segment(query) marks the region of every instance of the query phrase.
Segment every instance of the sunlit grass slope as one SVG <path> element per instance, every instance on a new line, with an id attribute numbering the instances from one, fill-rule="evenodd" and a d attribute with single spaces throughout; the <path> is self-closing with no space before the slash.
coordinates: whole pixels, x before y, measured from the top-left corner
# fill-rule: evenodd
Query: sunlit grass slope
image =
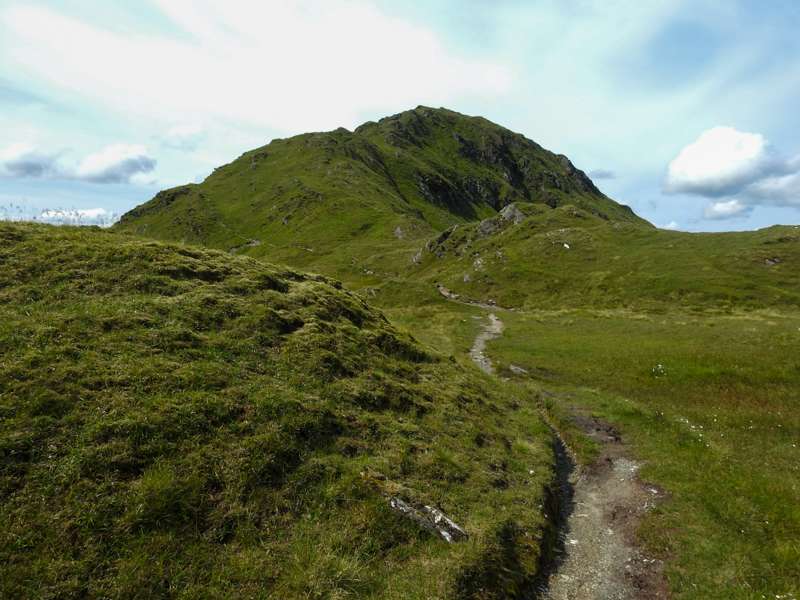
<path id="1" fill-rule="evenodd" d="M 720 309 L 800 306 L 800 226 L 776 226 L 752 232 L 712 233 L 691 233 L 662 230 L 629 223 L 606 221 L 570 205 L 553 209 L 531 204 L 516 204 L 515 220 L 498 216 L 480 223 L 464 224 L 446 231 L 423 246 L 418 262 L 404 276 L 431 288 L 436 281 L 467 297 L 496 301 L 499 305 L 524 308 L 608 307 Z M 395 293 L 389 284 L 384 294 L 389 302 Z"/>
<path id="2" fill-rule="evenodd" d="M 330 280 L 215 251 L 141 240 L 96 230 L 0 223 L 0 553 L 2 597 L 369 598 L 509 597 L 536 574 L 542 528 L 543 489 L 552 476 L 548 432 L 530 406 L 498 393 L 489 380 L 422 346 L 390 325 L 381 314 Z M 470 540 L 450 545 L 389 509 L 389 496 L 440 508 L 467 531 Z"/>
<path id="3" fill-rule="evenodd" d="M 756 311 L 724 313 L 603 311 L 571 310 L 506 313 L 506 335 L 491 343 L 490 350 L 504 371 L 510 363 L 526 368 L 537 383 L 552 394 L 543 396 L 555 412 L 565 414 L 567 406 L 591 411 L 619 425 L 635 456 L 647 462 L 641 476 L 665 488 L 670 498 L 647 518 L 639 535 L 651 550 L 668 561 L 667 572 L 675 597 L 712 599 L 791 598 L 800 595 L 800 353 L 800 311 Z"/>
<path id="4" fill-rule="evenodd" d="M 160 239 L 192 242 L 320 270 L 349 279 L 363 260 L 385 255 L 382 268 L 394 268 L 396 252 L 403 252 L 403 267 L 408 260 L 407 251 L 448 226 L 488 218 L 510 202 L 525 201 L 551 207 L 571 203 L 610 220 L 646 224 L 629 210 L 603 195 L 566 157 L 552 153 L 530 140 L 479 117 L 468 117 L 447 109 L 419 108 L 362 125 L 353 132 L 342 129 L 275 140 L 216 170 L 204 182 L 167 190 L 123 216 L 116 229 Z"/>

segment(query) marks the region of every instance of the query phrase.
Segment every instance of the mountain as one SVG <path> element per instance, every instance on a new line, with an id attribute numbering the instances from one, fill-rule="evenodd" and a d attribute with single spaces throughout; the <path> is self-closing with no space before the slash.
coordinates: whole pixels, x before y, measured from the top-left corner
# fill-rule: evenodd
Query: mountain
<path id="1" fill-rule="evenodd" d="M 503 597 L 520 591 L 535 574 L 549 528 L 539 509 L 551 480 L 549 434 L 532 405 L 521 406 L 472 370 L 424 348 L 389 324 L 383 315 L 331 280 L 220 252 L 119 236 L 99 229 L 0 223 L 0 346 L 0 560 L 3 565 L 0 596 L 10 598 L 194 597 L 198 598 L 263 597 L 296 598 L 368 596 L 372 598 Z M 451 544 L 442 539 L 428 506 L 444 511 L 469 537 Z"/>
<path id="2" fill-rule="evenodd" d="M 473 222 L 492 216 L 513 202 L 531 203 L 550 208 L 572 205 L 605 220 L 648 226 L 629 209 L 603 195 L 589 178 L 564 156 L 551 153 L 534 142 L 482 118 L 465 116 L 449 110 L 420 107 L 374 122 L 365 123 L 352 132 L 342 129 L 275 140 L 214 171 L 204 182 L 166 190 L 123 216 L 115 229 L 159 239 L 201 243 L 208 246 L 260 256 L 302 267 L 312 267 L 348 279 L 353 261 L 405 252 L 454 224 Z"/>
<path id="3" fill-rule="evenodd" d="M 469 117 L 446 109 L 418 108 L 359 126 L 353 133 L 343 129 L 276 140 L 216 170 L 203 183 L 166 190 L 124 215 L 114 230 L 166 240 L 190 242 L 321 272 L 366 291 L 382 306 L 435 301 L 437 283 L 465 298 L 512 307 L 539 306 L 646 307 L 671 305 L 729 307 L 800 306 L 800 286 L 790 267 L 798 257 L 798 229 L 780 226 L 758 232 L 695 234 L 658 230 L 606 196 L 564 156 L 554 154 L 522 136 L 479 117 Z"/>

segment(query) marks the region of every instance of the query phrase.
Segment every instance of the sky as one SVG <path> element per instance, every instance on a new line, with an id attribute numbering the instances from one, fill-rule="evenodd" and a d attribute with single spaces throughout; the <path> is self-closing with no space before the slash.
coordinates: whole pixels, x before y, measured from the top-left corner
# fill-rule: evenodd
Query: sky
<path id="1" fill-rule="evenodd" d="M 431 0 L 422 3 L 391 0 L 225 0 L 140 0 L 124 4 L 97 0 L 0 0 L 0 218 L 35 218 L 45 221 L 107 224 L 164 188 L 204 179 L 213 169 L 272 139 L 306 132 L 348 128 L 420 105 L 443 106 L 466 114 L 481 115 L 567 156 L 605 192 L 660 227 L 694 231 L 744 230 L 800 222 L 800 6 L 796 0 Z"/>

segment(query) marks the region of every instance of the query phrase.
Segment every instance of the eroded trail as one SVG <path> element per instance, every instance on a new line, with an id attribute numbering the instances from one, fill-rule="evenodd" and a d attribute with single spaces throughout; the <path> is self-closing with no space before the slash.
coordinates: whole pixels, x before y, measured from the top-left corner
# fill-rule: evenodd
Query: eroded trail
<path id="1" fill-rule="evenodd" d="M 602 445 L 601 457 L 591 466 L 575 468 L 569 476 L 572 491 L 572 501 L 562 533 L 563 539 L 562 553 L 540 597 L 552 600 L 605 599 L 609 600 L 654 599 L 667 597 L 660 561 L 647 557 L 634 543 L 634 532 L 640 519 L 664 494 L 658 488 L 642 483 L 636 475 L 641 464 L 627 457 L 620 436 L 613 427 L 593 417 L 575 415 L 575 423 Z"/>
<path id="2" fill-rule="evenodd" d="M 556 448 L 559 494 L 562 511 L 558 519 L 560 528 L 555 561 L 545 567 L 546 580 L 533 593 L 535 597 L 550 600 L 609 600 L 660 599 L 668 597 L 662 563 L 645 555 L 634 542 L 635 529 L 640 519 L 665 494 L 654 486 L 643 483 L 638 477 L 639 463 L 628 457 L 620 435 L 612 426 L 594 417 L 575 412 L 573 422 L 601 445 L 600 457 L 590 466 L 576 466 L 561 440 L 557 440 Z M 501 336 L 504 325 L 494 313 L 490 313 L 486 324 L 478 334 L 470 351 L 471 359 L 486 373 L 494 373 L 494 367 L 486 352 L 486 342 Z"/>
<path id="3" fill-rule="evenodd" d="M 494 313 L 490 313 L 488 317 L 488 324 L 485 325 L 476 337 L 472 347 L 470 350 L 470 355 L 472 359 L 485 373 L 494 374 L 494 368 L 485 351 L 487 342 L 500 336 L 502 333 L 504 326 L 502 322 Z"/>

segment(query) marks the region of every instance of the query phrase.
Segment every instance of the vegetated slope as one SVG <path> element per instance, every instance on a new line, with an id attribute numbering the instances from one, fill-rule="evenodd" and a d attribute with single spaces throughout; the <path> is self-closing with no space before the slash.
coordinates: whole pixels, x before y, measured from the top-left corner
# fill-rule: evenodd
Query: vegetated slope
<path id="1" fill-rule="evenodd" d="M 565 156 L 553 154 L 530 140 L 479 117 L 468 117 L 447 109 L 419 108 L 362 125 L 353 132 L 342 129 L 324 133 L 311 133 L 271 142 L 220 168 L 199 185 L 188 185 L 161 192 L 151 200 L 124 215 L 116 229 L 160 239 L 194 242 L 321 270 L 351 279 L 353 261 L 386 254 L 385 266 L 392 264 L 391 255 L 454 224 L 487 218 L 511 202 L 524 201 L 554 207 L 569 203 L 607 219 L 646 224 L 629 210 L 603 195 L 583 172 L 575 168 Z"/>
<path id="2" fill-rule="evenodd" d="M 494 299 L 499 305 L 545 309 L 572 307 L 689 307 L 695 309 L 756 308 L 800 305 L 800 226 L 777 226 L 753 232 L 696 234 L 647 228 L 624 222 L 608 222 L 570 205 L 551 210 L 532 204 L 520 203 L 508 206 L 501 214 L 478 223 L 457 225 L 420 247 L 416 265 L 405 275 L 431 289 L 436 281 L 464 296 L 485 301 Z M 383 293 L 387 299 L 398 293 L 391 282 Z"/>
<path id="3" fill-rule="evenodd" d="M 0 597 L 386 597 L 391 598 L 514 597 L 536 571 L 543 521 L 540 504 L 552 469 L 547 432 L 533 409 L 501 396 L 477 373 L 420 347 L 357 297 L 331 281 L 220 252 L 121 237 L 103 230 L 0 223 L 0 468 Z M 450 544 L 390 508 L 389 497 L 440 508 L 469 533 L 469 540 Z"/>

